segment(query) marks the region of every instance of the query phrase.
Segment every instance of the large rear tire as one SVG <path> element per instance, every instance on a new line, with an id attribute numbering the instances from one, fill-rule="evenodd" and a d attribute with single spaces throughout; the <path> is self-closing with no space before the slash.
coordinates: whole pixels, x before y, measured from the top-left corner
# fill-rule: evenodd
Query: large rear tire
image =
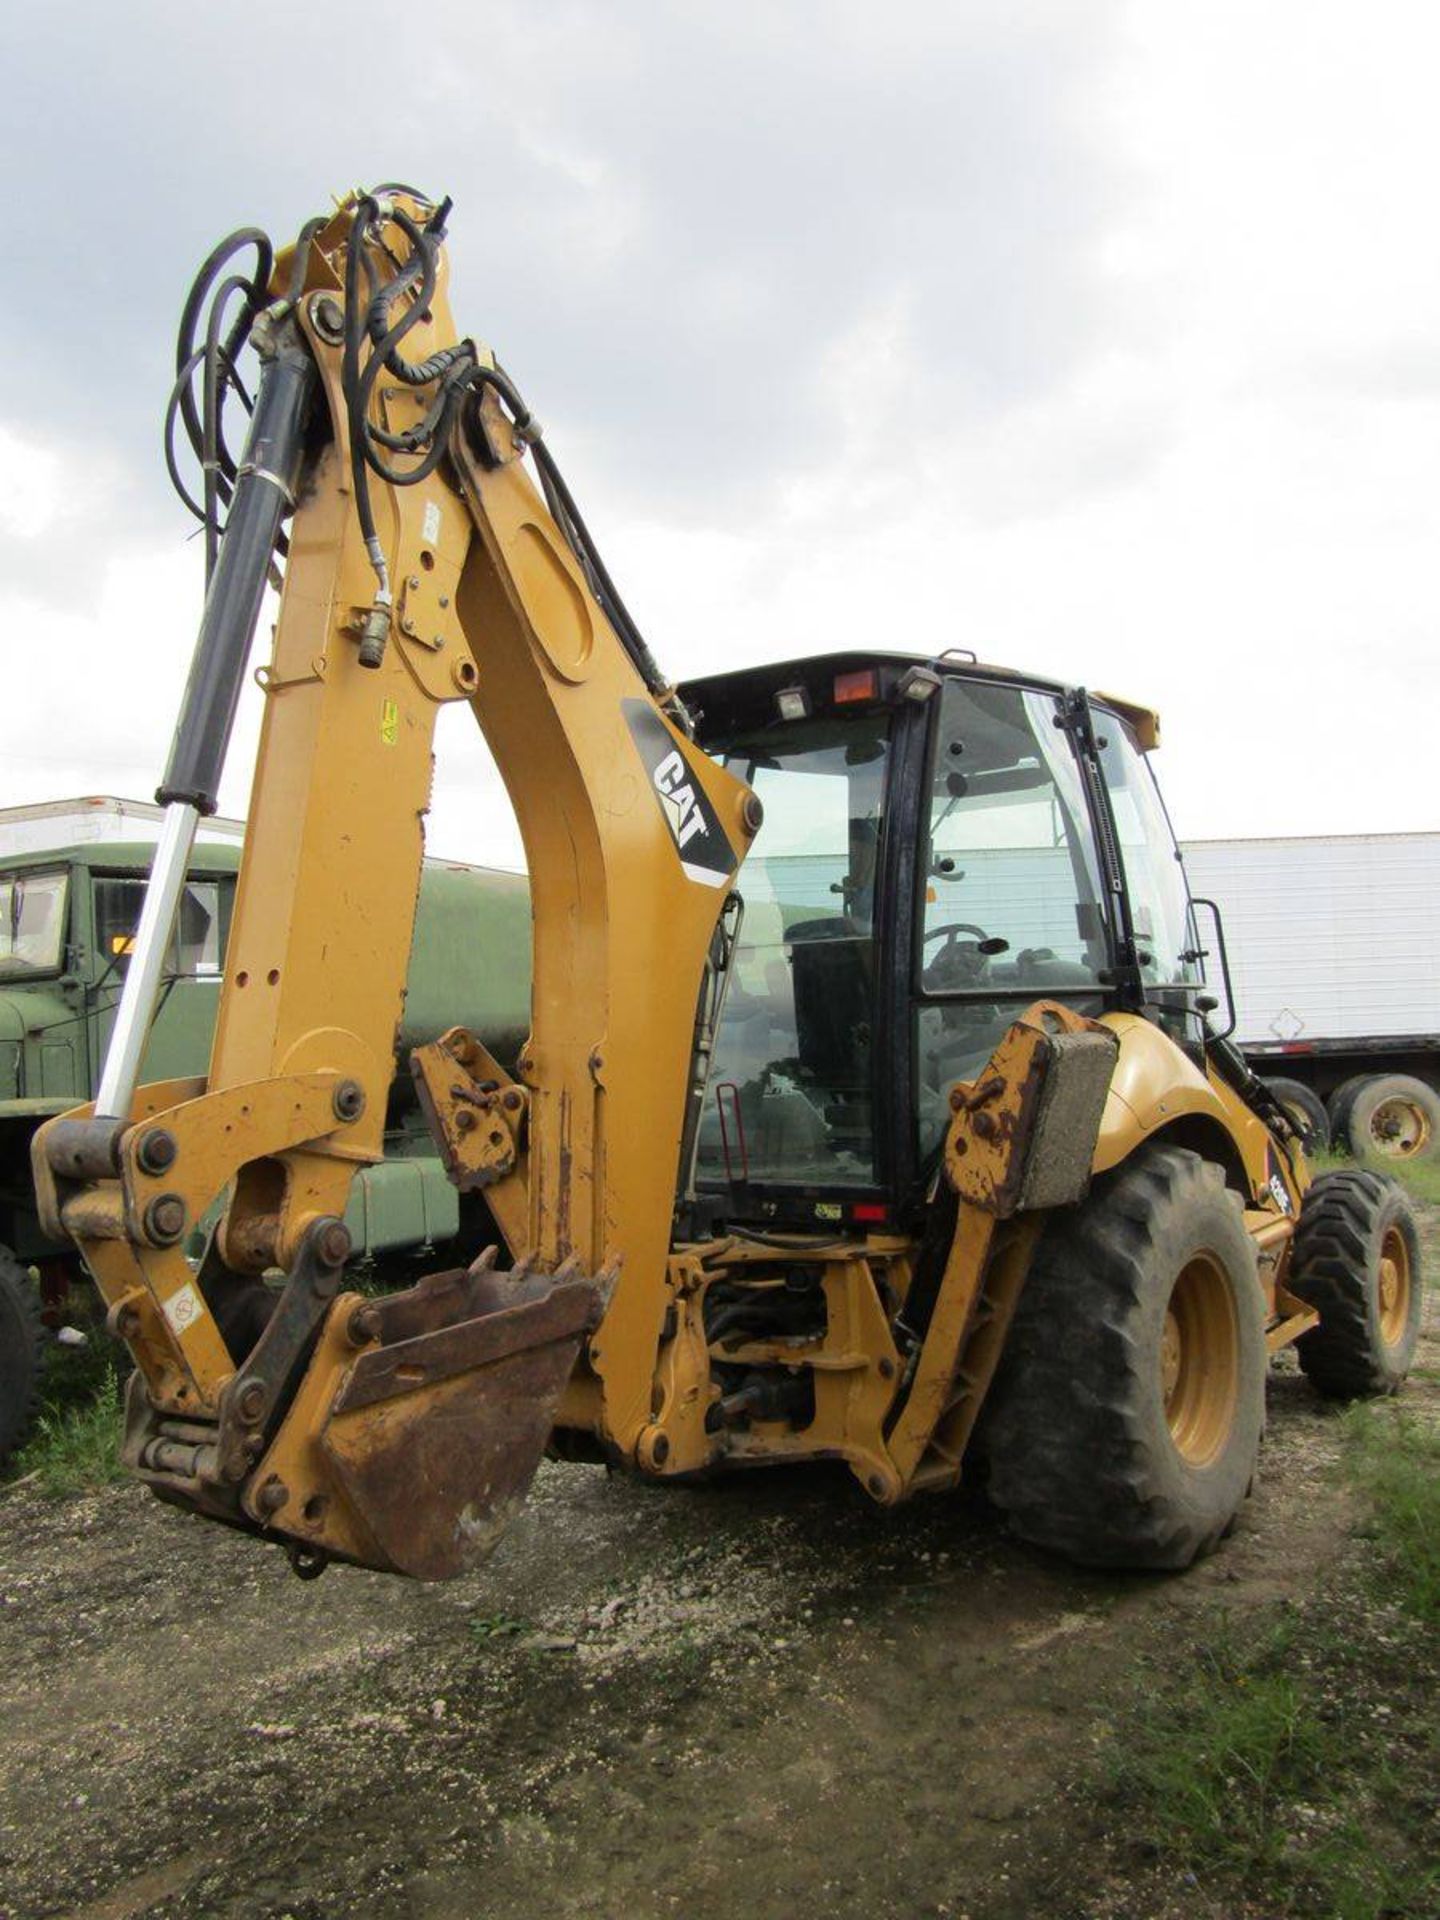
<path id="1" fill-rule="evenodd" d="M 26 1272 L 10 1249 L 0 1246 L 0 1468 L 4 1467 L 28 1435 L 38 1408 L 44 1337 L 37 1294 Z"/>
<path id="2" fill-rule="evenodd" d="M 1212 1549 L 1231 1528 L 1254 1478 L 1263 1423 L 1267 1353 L 1255 1247 L 1242 1222 L 1240 1197 L 1224 1188 L 1222 1170 L 1186 1149 L 1152 1147 L 1096 1186 L 1086 1204 L 1051 1221 L 1023 1293 L 986 1411 L 984 1447 L 990 1470 L 990 1494 L 1020 1536 L 1085 1565 L 1178 1570 Z"/>
<path id="3" fill-rule="evenodd" d="M 1285 1286 L 1321 1314 L 1320 1324 L 1295 1343 L 1300 1365 L 1316 1389 L 1327 1397 L 1349 1399 L 1384 1395 L 1397 1391 L 1411 1366 L 1420 1334 L 1423 1304 L 1418 1237 L 1408 1198 L 1394 1181 L 1372 1172 L 1348 1169 L 1320 1176 L 1305 1194 Z"/>

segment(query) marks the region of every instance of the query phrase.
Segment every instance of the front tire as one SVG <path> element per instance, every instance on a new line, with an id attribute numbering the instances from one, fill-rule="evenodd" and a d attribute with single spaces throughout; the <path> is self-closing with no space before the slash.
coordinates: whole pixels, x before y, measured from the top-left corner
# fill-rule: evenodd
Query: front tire
<path id="1" fill-rule="evenodd" d="M 1346 1170 L 1320 1176 L 1307 1191 L 1296 1230 L 1286 1287 L 1320 1313 L 1320 1325 L 1300 1337 L 1295 1346 L 1300 1365 L 1316 1389 L 1326 1397 L 1348 1399 L 1378 1396 L 1397 1392 L 1411 1366 L 1420 1334 L 1423 1303 L 1418 1237 L 1409 1201 L 1396 1182 L 1372 1172 Z"/>
<path id="2" fill-rule="evenodd" d="M 1222 1170 L 1186 1149 L 1151 1147 L 1096 1187 L 1086 1203 L 1051 1220 L 1025 1287 L 986 1412 L 984 1449 L 990 1466 L 990 1494 L 1020 1536 L 1085 1565 L 1178 1570 L 1212 1549 L 1231 1528 L 1254 1477 L 1263 1422 L 1267 1353 L 1255 1247 L 1242 1222 L 1240 1197 L 1224 1188 Z"/>

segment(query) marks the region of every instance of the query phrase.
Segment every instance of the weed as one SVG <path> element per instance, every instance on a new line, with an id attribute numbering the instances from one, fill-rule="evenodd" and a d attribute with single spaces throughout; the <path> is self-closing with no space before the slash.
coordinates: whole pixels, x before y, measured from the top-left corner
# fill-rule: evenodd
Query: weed
<path id="1" fill-rule="evenodd" d="M 1428 1912 L 1440 1886 L 1428 1832 L 1437 1741 L 1428 1705 L 1427 1674 L 1414 1672 L 1361 1616 L 1343 1626 L 1317 1611 L 1273 1617 L 1268 1627 L 1226 1628 L 1195 1650 L 1193 1662 L 1138 1696 L 1113 1736 L 1107 1783 L 1144 1854 L 1257 1900 L 1267 1915 L 1349 1920 Z"/>
<path id="2" fill-rule="evenodd" d="M 1288 1644 L 1285 1628 L 1260 1645 L 1226 1635 L 1196 1649 L 1194 1665 L 1157 1711 L 1139 1713 L 1125 1730 L 1122 1750 L 1111 1763 L 1116 1791 L 1148 1811 L 1147 1835 L 1152 1845 L 1192 1866 L 1237 1868 L 1246 1872 L 1274 1862 L 1285 1835 L 1276 1818 L 1278 1805 L 1304 1787 L 1322 1760 L 1320 1728 L 1307 1712 L 1297 1680 L 1277 1664 Z"/>
<path id="3" fill-rule="evenodd" d="M 470 1631 L 476 1638 L 486 1642 L 521 1635 L 529 1630 L 529 1622 L 503 1613 L 496 1614 L 473 1617 L 469 1623 Z"/>
<path id="4" fill-rule="evenodd" d="M 55 1498 L 95 1489 L 123 1478 L 119 1449 L 122 1435 L 121 1393 L 117 1377 L 109 1375 L 82 1401 L 48 1405 L 39 1416 L 34 1433 L 17 1460 L 15 1469 L 19 1477 L 37 1473 L 41 1490 Z"/>
<path id="5" fill-rule="evenodd" d="M 711 1667 L 712 1647 L 707 1637 L 693 1625 L 685 1625 L 668 1642 L 667 1651 L 672 1669 L 678 1678 L 694 1680 L 703 1676 Z"/>
<path id="6" fill-rule="evenodd" d="M 1392 1173 L 1411 1193 L 1416 1200 L 1432 1205 L 1440 1204 L 1440 1163 L 1434 1160 L 1402 1163 L 1391 1166 L 1377 1160 L 1369 1163 L 1378 1171 Z"/>
<path id="7" fill-rule="evenodd" d="M 1373 1512 L 1373 1537 L 1377 1550 L 1377 1574 L 1386 1589 L 1419 1619 L 1432 1625 L 1440 1624 L 1440 1428 L 1395 1402 L 1372 1402 L 1353 1407 L 1346 1419 L 1346 1465 L 1354 1481 L 1368 1496 Z"/>
<path id="8" fill-rule="evenodd" d="M 1369 1555 L 1352 1595 L 1333 1593 L 1296 1610 L 1212 1634 L 1179 1672 L 1172 1666 L 1127 1709 L 1111 1743 L 1107 1791 L 1126 1808 L 1137 1842 L 1147 1856 L 1208 1876 L 1272 1914 L 1360 1920 L 1440 1911 L 1440 1872 L 1433 1844 L 1433 1780 L 1440 1753 L 1434 1706 L 1437 1679 L 1434 1628 L 1440 1621 L 1440 1427 L 1395 1401 L 1358 1406 L 1346 1416 L 1345 1469 L 1366 1499 Z"/>

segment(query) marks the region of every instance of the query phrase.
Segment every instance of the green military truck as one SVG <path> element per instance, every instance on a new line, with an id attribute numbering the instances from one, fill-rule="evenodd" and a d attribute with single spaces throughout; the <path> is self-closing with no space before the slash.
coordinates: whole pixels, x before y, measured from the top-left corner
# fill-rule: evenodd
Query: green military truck
<path id="1" fill-rule="evenodd" d="M 34 1413 L 46 1343 L 92 1308 L 75 1248 L 48 1240 L 37 1219 L 30 1170 L 30 1138 L 44 1119 L 94 1097 L 142 903 L 160 809 L 102 797 L 0 810 L 0 1467 L 22 1442 Z M 528 1022 L 530 920 L 527 882 L 521 875 L 431 859 L 425 863 L 397 1059 L 458 1020 L 478 1031 L 501 1057 L 515 1056 Z M 445 1174 L 414 1100 L 408 1071 L 393 1082 L 384 1162 L 357 1175 L 347 1216 L 359 1262 L 384 1270 L 448 1249 L 458 1258 L 490 1235 L 489 1216 L 478 1196 L 459 1196 Z M 144 1063 L 144 1081 L 204 1073 L 207 1067 L 241 850 L 242 824 L 219 820 L 196 846 L 179 912 L 164 992 Z"/>

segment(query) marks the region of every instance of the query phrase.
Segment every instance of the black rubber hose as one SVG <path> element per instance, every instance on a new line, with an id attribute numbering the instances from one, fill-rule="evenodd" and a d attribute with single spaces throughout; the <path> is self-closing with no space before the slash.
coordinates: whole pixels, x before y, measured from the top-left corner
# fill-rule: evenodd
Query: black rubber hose
<path id="1" fill-rule="evenodd" d="M 164 449 L 167 472 L 176 493 L 189 512 L 198 520 L 204 521 L 205 509 L 191 494 L 180 472 L 175 455 L 175 423 L 183 395 L 196 370 L 205 359 L 206 350 L 202 347 L 195 350 L 172 388 L 167 404 L 164 425 Z M 230 366 L 227 383 L 237 394 L 247 414 L 253 412 L 253 401 L 240 379 L 235 368 Z M 232 483 L 221 473 L 222 497 L 228 498 Z M 198 461 L 202 457 L 203 443 L 194 449 Z"/>
<path id="2" fill-rule="evenodd" d="M 230 476 L 236 471 L 236 464 L 224 444 L 221 423 L 225 389 L 233 379 L 233 364 L 220 340 L 226 307 L 237 293 L 248 293 L 251 285 L 243 276 L 233 275 L 221 283 L 210 302 L 203 359 L 201 464 L 204 484 L 205 578 L 208 583 L 214 571 L 221 533 L 220 506 L 231 498 Z"/>
<path id="3" fill-rule="evenodd" d="M 421 228 L 401 209 L 395 208 L 393 218 L 411 243 L 412 253 L 396 276 L 373 294 L 365 327 L 385 368 L 408 385 L 424 385 L 444 374 L 449 367 L 475 356 L 468 341 L 444 348 L 418 364 L 406 361 L 398 351 L 398 342 L 425 315 L 437 285 L 439 240 L 429 227 Z M 406 319 L 390 330 L 387 316 L 399 298 L 418 281 L 420 285 Z"/>
<path id="4" fill-rule="evenodd" d="M 295 252 L 290 279 L 284 298 L 284 304 L 287 310 L 292 310 L 298 305 L 303 292 L 310 254 L 316 236 L 328 223 L 328 216 L 315 216 L 304 224 L 297 238 Z"/>
<path id="5" fill-rule="evenodd" d="M 602 590 L 598 597 L 622 644 L 650 692 L 658 696 L 668 691 L 667 682 L 606 569 L 596 546 L 552 455 L 543 442 L 535 442 L 532 449 L 537 465 L 553 486 L 576 536 L 592 567 Z"/>
<path id="6" fill-rule="evenodd" d="M 391 435 L 369 424 L 366 456 L 369 466 L 379 477 L 396 486 L 412 485 L 428 477 L 435 469 L 448 448 L 450 422 L 456 407 L 469 382 L 473 369 L 462 362 L 447 375 L 425 419 L 408 435 Z M 384 461 L 375 451 L 372 442 L 377 441 L 396 450 L 424 455 L 419 464 L 407 469 L 399 469 Z"/>
<path id="7" fill-rule="evenodd" d="M 251 297 L 224 345 L 227 357 L 233 367 L 255 316 L 264 301 L 274 261 L 274 248 L 267 234 L 256 228 L 240 228 L 216 245 L 200 268 L 184 306 L 177 333 L 176 370 L 178 375 L 194 355 L 196 323 L 209 290 L 229 260 L 249 246 L 256 250 L 256 266 L 250 280 Z M 180 410 L 190 444 L 198 456 L 202 443 L 202 426 L 192 393 L 187 389 L 180 397 Z"/>
<path id="8" fill-rule="evenodd" d="M 393 485 L 413 485 L 433 473 L 448 446 L 448 428 L 461 392 L 473 375 L 474 350 L 470 342 L 460 343 L 414 366 L 400 357 L 399 342 L 423 319 L 438 278 L 438 242 L 397 209 L 396 219 L 411 241 L 413 253 L 394 280 L 375 290 L 366 315 L 365 330 L 372 342 L 371 354 L 358 376 L 353 412 L 361 427 L 361 441 L 367 466 L 380 477 Z M 383 370 L 393 371 L 413 385 L 440 379 L 442 384 L 424 420 L 403 436 L 391 435 L 369 420 L 370 398 Z M 415 466 L 402 470 L 383 460 L 374 448 L 377 441 L 394 449 L 424 455 Z M 387 329 L 384 320 L 398 293 L 415 285 L 419 283 L 408 313 Z"/>
<path id="9" fill-rule="evenodd" d="M 342 364 L 342 384 L 347 406 L 352 480 L 360 529 L 368 547 L 377 537 L 370 497 L 365 447 L 365 423 L 363 411 L 357 404 L 360 378 L 360 348 L 363 330 L 360 314 L 360 286 L 366 229 L 378 215 L 378 204 L 368 195 L 357 203 L 347 246 L 345 277 L 345 337 Z"/>
<path id="10" fill-rule="evenodd" d="M 436 243 L 398 208 L 394 216 L 412 242 L 412 255 L 392 281 L 375 288 L 362 322 L 360 318 L 360 275 L 362 268 L 373 287 L 375 274 L 364 251 L 364 232 L 380 212 L 372 196 L 358 202 L 346 261 L 346 341 L 342 375 L 350 430 L 352 473 L 362 534 L 368 542 L 376 538 L 367 467 L 393 483 L 412 484 L 434 470 L 445 446 L 439 437 L 425 462 L 401 475 L 378 460 L 371 445 L 373 429 L 368 417 L 371 396 L 381 373 L 395 360 L 407 380 L 414 371 L 398 358 L 398 344 L 421 321 L 437 281 Z M 382 328 L 392 301 L 419 279 L 419 286 L 409 310 L 393 327 Z M 373 343 L 370 356 L 361 367 L 360 348 L 367 334 Z M 455 362 L 454 349 L 442 359 L 446 368 Z"/>
<path id="11" fill-rule="evenodd" d="M 408 384 L 425 384 L 454 362 L 458 349 L 446 349 L 418 367 L 406 362 L 398 352 L 399 344 L 426 316 L 438 279 L 437 246 L 410 222 L 405 222 L 413 236 L 411 256 L 393 279 L 375 291 L 366 314 L 366 330 L 372 342 L 372 354 L 360 377 L 372 387 L 383 369 L 393 372 Z M 416 291 L 408 309 L 393 325 L 388 324 L 388 312 L 397 299 L 413 287 Z M 422 368 L 434 366 L 434 372 L 425 372 Z M 397 223 L 403 218 L 397 211 Z"/>
<path id="12" fill-rule="evenodd" d="M 203 522 L 206 510 L 190 493 L 180 473 L 175 456 L 174 427 L 184 394 L 187 390 L 196 368 L 204 358 L 204 348 L 193 352 L 181 370 L 173 387 L 166 408 L 164 431 L 164 446 L 166 466 L 173 488 L 190 513 L 198 520 Z"/>

